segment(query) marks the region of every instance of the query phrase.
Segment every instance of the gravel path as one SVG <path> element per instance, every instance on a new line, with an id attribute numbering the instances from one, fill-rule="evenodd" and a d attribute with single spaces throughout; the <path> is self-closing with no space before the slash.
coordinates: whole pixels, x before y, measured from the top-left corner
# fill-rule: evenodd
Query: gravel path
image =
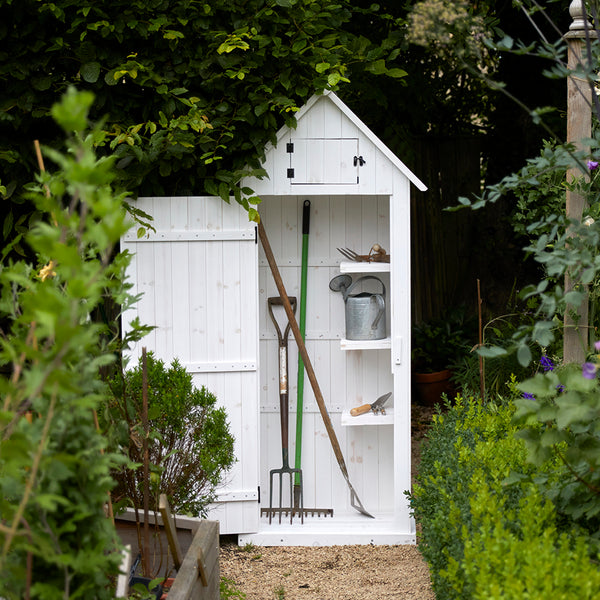
<path id="1" fill-rule="evenodd" d="M 260 547 L 256 546 L 238 547 L 234 540 L 223 537 L 221 541 L 220 567 L 221 577 L 230 581 L 233 588 L 243 592 L 248 600 L 381 600 L 389 599 L 410 600 L 436 600 L 431 585 L 428 567 L 416 546 L 368 546 L 362 545 L 319 547 Z M 417 470 L 421 444 L 433 411 L 422 407 L 414 407 L 412 416 L 413 426 L 413 478 Z M 240 598 L 232 594 L 231 598 Z"/>
<path id="2" fill-rule="evenodd" d="M 220 559 L 221 576 L 235 582 L 235 587 L 245 593 L 247 600 L 379 600 L 389 599 L 436 600 L 431 588 L 428 567 L 415 546 L 342 546 L 320 547 L 239 547 L 233 544 L 222 544 Z"/>

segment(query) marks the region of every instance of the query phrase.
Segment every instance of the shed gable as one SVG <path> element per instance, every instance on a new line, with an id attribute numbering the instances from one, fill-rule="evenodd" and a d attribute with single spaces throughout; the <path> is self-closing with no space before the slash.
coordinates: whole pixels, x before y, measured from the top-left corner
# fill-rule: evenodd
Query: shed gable
<path id="1" fill-rule="evenodd" d="M 422 190 L 426 187 L 360 120 L 334 93 L 327 93 L 321 96 L 315 96 L 298 112 L 296 129 L 284 127 L 278 133 L 276 146 L 268 145 L 263 166 L 268 173 L 269 179 L 246 181 L 258 194 L 268 195 L 277 194 L 315 193 L 314 186 L 319 186 L 319 193 L 336 194 L 394 194 L 394 186 L 405 185 L 409 180 Z"/>

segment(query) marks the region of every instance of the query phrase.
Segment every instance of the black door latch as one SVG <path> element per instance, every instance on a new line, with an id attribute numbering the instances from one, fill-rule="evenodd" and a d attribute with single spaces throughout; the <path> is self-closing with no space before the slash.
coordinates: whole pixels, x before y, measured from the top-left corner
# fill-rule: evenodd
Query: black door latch
<path id="1" fill-rule="evenodd" d="M 366 162 L 362 156 L 354 156 L 353 165 L 355 166 L 359 165 L 362 166 L 367 163 Z"/>

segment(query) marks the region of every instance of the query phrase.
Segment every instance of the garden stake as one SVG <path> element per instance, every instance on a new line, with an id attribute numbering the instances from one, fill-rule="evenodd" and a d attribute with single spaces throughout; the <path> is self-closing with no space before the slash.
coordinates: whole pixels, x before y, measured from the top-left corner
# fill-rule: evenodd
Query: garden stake
<path id="1" fill-rule="evenodd" d="M 299 307 L 300 315 L 299 328 L 303 341 L 305 337 L 306 311 L 307 277 L 308 246 L 310 215 L 310 200 L 304 200 L 303 208 L 302 231 L 302 255 L 301 274 L 300 303 Z M 304 364 L 302 358 L 299 352 L 298 356 L 297 389 L 296 427 L 295 458 L 295 468 L 300 471 L 301 467 L 302 437 L 303 423 L 303 399 L 304 377 Z M 296 510 L 300 505 L 300 497 L 302 493 L 300 473 L 296 472 L 293 491 L 294 503 Z"/>
<path id="2" fill-rule="evenodd" d="M 143 402 L 142 409 L 142 422 L 144 434 L 143 441 L 143 472 L 144 476 L 143 495 L 144 527 L 143 525 L 143 553 L 142 562 L 144 575 L 149 576 L 149 568 L 149 475 L 148 422 L 148 389 L 147 360 L 146 347 L 142 347 L 142 398 Z"/>
<path id="3" fill-rule="evenodd" d="M 483 348 L 482 312 L 482 302 L 480 288 L 480 281 L 481 280 L 477 279 L 478 312 L 479 343 L 479 348 Z M 484 359 L 480 353 L 479 358 L 479 364 L 480 386 L 480 392 L 482 400 L 485 401 L 485 382 Z"/>
<path id="4" fill-rule="evenodd" d="M 374 518 L 364 507 L 350 482 L 346 465 L 337 437 L 334 430 L 313 368 L 304 343 L 282 280 L 271 249 L 262 221 L 258 225 L 258 233 L 276 285 L 290 324 L 292 332 L 303 360 L 306 372 L 310 382 L 339 467 L 351 492 L 351 506 L 366 516 Z"/>

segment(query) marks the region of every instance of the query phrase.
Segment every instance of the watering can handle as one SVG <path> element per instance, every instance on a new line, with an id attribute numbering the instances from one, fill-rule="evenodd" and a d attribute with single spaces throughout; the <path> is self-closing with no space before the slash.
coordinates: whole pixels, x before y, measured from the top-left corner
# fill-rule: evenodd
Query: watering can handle
<path id="1" fill-rule="evenodd" d="M 382 287 L 382 292 L 381 297 L 385 297 L 386 291 L 384 283 L 377 277 L 372 275 L 368 275 L 361 277 L 357 280 L 344 291 L 343 290 L 344 296 L 344 302 L 347 298 L 349 296 L 350 292 L 356 285 L 362 281 L 369 279 L 373 279 L 380 283 Z"/>
<path id="2" fill-rule="evenodd" d="M 385 304 L 384 300 L 383 295 L 379 294 L 374 294 L 371 298 L 371 300 L 376 302 L 378 306 L 379 310 L 377 315 L 371 326 L 371 330 L 376 330 L 380 320 L 385 312 Z"/>

